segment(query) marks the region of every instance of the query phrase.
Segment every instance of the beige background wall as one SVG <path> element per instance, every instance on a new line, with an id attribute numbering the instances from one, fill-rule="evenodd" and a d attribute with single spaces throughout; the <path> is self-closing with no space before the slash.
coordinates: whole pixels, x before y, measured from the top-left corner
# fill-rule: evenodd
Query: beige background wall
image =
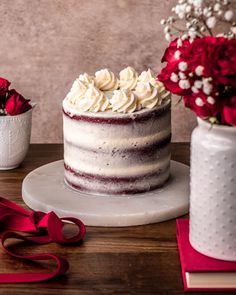
<path id="1" fill-rule="evenodd" d="M 156 72 L 161 68 L 160 59 L 167 44 L 163 36 L 160 20 L 169 14 L 175 0 L 0 0 L 0 25 L 1 29 L 0 50 L 0 75 L 12 81 L 12 85 L 25 96 L 38 104 L 34 112 L 32 142 L 62 142 L 62 129 L 61 102 L 70 88 L 72 82 L 80 73 L 85 71 L 92 73 L 98 69 L 107 67 L 117 73 L 125 66 L 130 65 L 141 71 L 150 67 Z M 190 111 L 183 108 L 182 103 L 176 106 L 177 98 L 174 98 L 172 110 L 173 114 L 173 141 L 189 141 L 189 137 L 195 123 L 195 118 Z"/>

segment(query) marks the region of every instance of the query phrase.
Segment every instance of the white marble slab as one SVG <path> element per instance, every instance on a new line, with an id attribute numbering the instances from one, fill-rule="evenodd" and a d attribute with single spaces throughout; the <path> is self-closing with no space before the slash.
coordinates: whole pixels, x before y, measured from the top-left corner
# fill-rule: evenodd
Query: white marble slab
<path id="1" fill-rule="evenodd" d="M 180 216 L 188 212 L 189 206 L 189 167 L 178 162 L 171 161 L 171 177 L 167 184 L 162 188 L 150 192 L 139 194 L 123 196 L 96 196 L 83 193 L 79 193 L 70 188 L 64 183 L 63 174 L 64 172 L 63 161 L 61 160 L 43 166 L 38 168 L 27 175 L 23 182 L 22 189 L 22 194 L 24 202 L 32 209 L 45 212 L 54 211 L 61 217 L 72 216 L 79 218 L 87 225 L 92 226 L 110 226 L 114 227 L 139 225 L 159 222 Z"/>

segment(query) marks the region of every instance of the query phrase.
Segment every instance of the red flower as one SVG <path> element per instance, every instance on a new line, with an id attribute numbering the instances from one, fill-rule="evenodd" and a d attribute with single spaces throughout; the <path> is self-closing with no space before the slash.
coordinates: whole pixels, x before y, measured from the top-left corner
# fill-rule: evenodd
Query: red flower
<path id="1" fill-rule="evenodd" d="M 11 83 L 7 80 L 3 78 L 0 78 L 0 108 L 2 107 L 4 108 L 6 101 L 6 97 L 8 90 L 9 86 Z"/>
<path id="2" fill-rule="evenodd" d="M 196 75 L 195 70 L 199 65 L 204 67 L 202 68 L 204 68 L 202 75 L 206 77 L 213 76 L 212 69 L 214 68 L 216 61 L 214 57 L 213 58 L 214 53 L 217 49 L 218 48 L 223 46 L 223 45 L 229 40 L 223 37 L 216 37 L 206 36 L 208 37 L 199 38 L 193 41 L 185 52 L 185 54 L 183 57 L 188 63 L 189 67 L 194 74 Z"/>
<path id="3" fill-rule="evenodd" d="M 189 46 L 190 44 L 189 40 L 188 39 L 184 40 L 179 39 L 181 38 L 176 38 L 176 39 L 170 42 L 169 46 L 166 50 L 163 56 L 161 61 L 163 62 L 167 62 L 169 63 L 177 60 L 181 58 L 181 56 Z M 177 45 L 179 44 L 180 46 Z"/>
<path id="4" fill-rule="evenodd" d="M 189 87 L 186 89 L 181 88 L 179 84 L 179 80 L 178 73 L 179 72 L 178 67 L 179 61 L 175 61 L 175 62 L 168 63 L 166 67 L 162 69 L 161 73 L 157 77 L 159 81 L 161 81 L 165 86 L 165 88 L 175 94 L 180 95 L 186 95 L 190 93 L 191 91 L 191 86 L 189 83 Z M 173 76 L 178 80 L 175 83 L 175 79 L 174 81 Z"/>
<path id="5" fill-rule="evenodd" d="M 236 95 L 235 95 L 226 100 L 223 107 L 222 118 L 223 123 L 225 123 L 236 126 Z"/>
<path id="6" fill-rule="evenodd" d="M 212 96 L 208 96 L 202 92 L 198 92 L 200 93 L 192 93 L 191 95 L 185 96 L 184 97 L 184 102 L 185 106 L 189 108 L 196 113 L 197 116 L 203 119 L 216 116 L 220 113 L 222 107 L 221 105 L 221 101 L 217 98 Z"/>
<path id="7" fill-rule="evenodd" d="M 10 115 L 17 115 L 25 112 L 32 108 L 32 107 L 29 103 L 30 100 L 26 100 L 22 95 L 18 93 L 13 89 L 9 91 L 9 97 L 6 103 L 6 112 Z"/>
<path id="8" fill-rule="evenodd" d="M 231 96 L 236 90 L 236 39 L 230 39 L 223 37 L 218 37 L 208 36 L 201 38 L 197 38 L 191 44 L 188 40 L 182 41 L 182 46 L 180 46 L 181 41 L 177 39 L 171 42 L 164 54 L 162 61 L 167 62 L 166 66 L 162 69 L 160 74 L 157 77 L 171 93 L 184 96 L 184 100 L 185 106 L 189 108 L 195 112 L 197 116 L 206 119 L 210 117 L 216 117 L 224 123 L 235 125 L 236 96 Z"/>
<path id="9" fill-rule="evenodd" d="M 192 80 L 189 76 L 189 69 L 187 69 L 179 75 L 180 70 L 179 69 L 179 65 L 181 62 L 185 62 L 184 57 L 189 48 L 190 44 L 189 40 L 182 40 L 177 37 L 174 41 L 170 42 L 169 46 L 166 50 L 162 59 L 162 62 L 166 61 L 167 63 L 166 67 L 162 69 L 161 73 L 157 76 L 157 80 L 161 81 L 165 85 L 166 89 L 170 91 L 175 94 L 183 96 L 191 93 Z"/>
<path id="10" fill-rule="evenodd" d="M 3 78 L 0 78 L 0 96 L 5 96 L 7 93 L 9 87 L 11 83 L 7 80 Z"/>
<path id="11" fill-rule="evenodd" d="M 236 39 L 225 39 L 225 41 L 215 45 L 213 49 L 209 53 L 209 66 L 211 74 L 216 80 L 216 82 L 225 86 L 236 88 Z"/>

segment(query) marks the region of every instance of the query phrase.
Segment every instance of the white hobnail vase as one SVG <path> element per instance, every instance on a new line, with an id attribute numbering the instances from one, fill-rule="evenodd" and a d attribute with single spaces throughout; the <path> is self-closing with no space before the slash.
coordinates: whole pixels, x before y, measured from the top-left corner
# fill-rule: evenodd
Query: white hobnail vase
<path id="1" fill-rule="evenodd" d="M 36 104 L 32 104 L 32 108 L 25 113 L 13 116 L 0 116 L 0 170 L 8 170 L 13 169 L 19 166 L 24 159 L 27 153 L 29 146 L 30 142 L 32 119 L 32 112 Z"/>
<path id="2" fill-rule="evenodd" d="M 205 255 L 222 260 L 236 261 L 236 127 L 217 125 L 213 125 L 198 118 L 198 125 L 192 133 L 191 144 L 191 172 L 190 215 L 190 243 L 196 250 Z"/>

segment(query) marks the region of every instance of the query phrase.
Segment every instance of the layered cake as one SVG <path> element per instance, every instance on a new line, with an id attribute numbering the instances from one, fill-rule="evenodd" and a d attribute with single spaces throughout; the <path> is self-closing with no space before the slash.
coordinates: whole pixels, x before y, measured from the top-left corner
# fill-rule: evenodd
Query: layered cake
<path id="1" fill-rule="evenodd" d="M 107 69 L 102 69 L 91 76 L 86 73 L 81 75 L 74 82 L 70 91 L 63 101 L 64 162 L 66 184 L 77 190 L 92 194 L 111 195 L 125 195 L 150 191 L 161 186 L 168 180 L 170 172 L 170 148 L 171 132 L 170 95 L 159 81 L 156 81 L 151 70 L 145 71 L 139 75 L 132 67 L 127 67 L 120 72 L 119 77 Z"/>

